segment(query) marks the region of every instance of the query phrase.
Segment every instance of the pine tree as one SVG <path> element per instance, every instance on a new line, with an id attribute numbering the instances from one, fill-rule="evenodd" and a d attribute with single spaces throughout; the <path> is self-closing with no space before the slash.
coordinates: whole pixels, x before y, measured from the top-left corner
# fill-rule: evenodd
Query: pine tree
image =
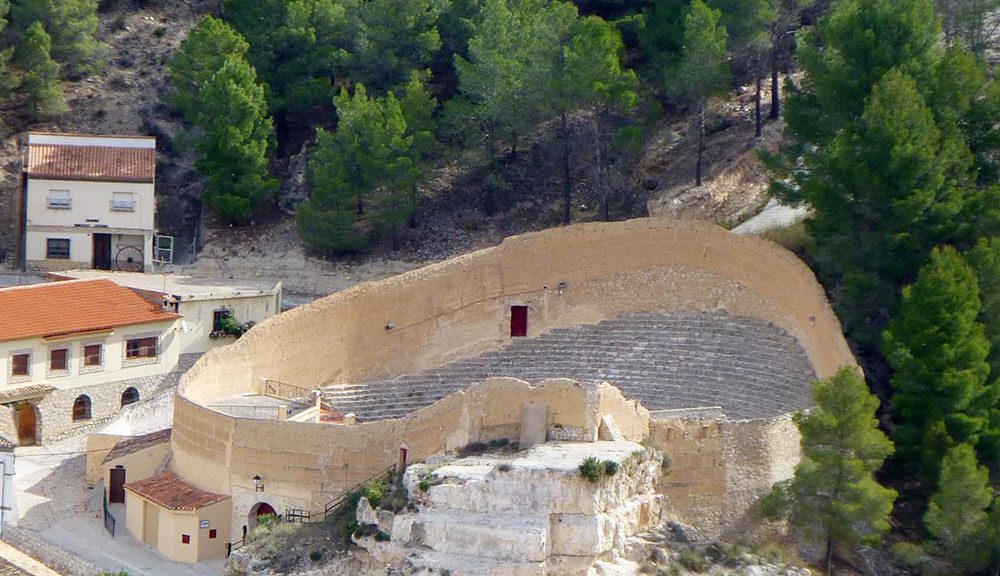
<path id="1" fill-rule="evenodd" d="M 312 197 L 298 217 L 297 228 L 301 236 L 312 246 L 326 253 L 357 251 L 365 247 L 368 232 L 382 232 L 394 237 L 413 210 L 412 187 L 419 174 L 410 155 L 414 137 L 407 134 L 407 125 L 400 103 L 391 92 L 384 98 L 369 98 L 364 84 L 358 84 L 352 96 L 345 88 L 334 100 L 338 116 L 337 132 L 319 131 L 309 159 L 309 169 L 313 190 Z"/>
<path id="2" fill-rule="evenodd" d="M 965 254 L 966 261 L 976 273 L 980 295 L 981 307 L 977 321 L 984 326 L 984 333 L 990 344 L 990 351 L 987 359 L 990 365 L 990 379 L 987 392 L 983 394 L 978 402 L 989 415 L 988 424 L 981 434 L 978 449 L 980 461 L 992 467 L 1000 466 L 1000 238 L 981 238 L 976 245 Z"/>
<path id="3" fill-rule="evenodd" d="M 964 571 L 974 573 L 984 569 L 990 562 L 991 550 L 985 538 L 989 531 L 987 510 L 992 499 L 989 483 L 989 471 L 984 467 L 978 466 L 975 451 L 969 444 L 959 444 L 948 451 L 942 461 L 937 491 L 930 499 L 929 508 L 924 517 L 926 527 L 950 562 Z"/>
<path id="4" fill-rule="evenodd" d="M 721 13 L 708 7 L 703 0 L 693 0 L 690 11 L 685 20 L 683 53 L 677 67 L 680 80 L 674 88 L 674 94 L 681 101 L 695 106 L 697 113 L 698 139 L 698 151 L 696 171 L 696 185 L 702 186 L 703 160 L 705 145 L 705 102 L 710 96 L 724 92 L 728 88 L 729 72 L 726 56 L 727 33 L 725 28 L 719 24 Z"/>
<path id="5" fill-rule="evenodd" d="M 232 222 L 244 222 L 255 215 L 264 202 L 272 198 L 277 190 L 277 182 L 269 173 L 268 153 L 272 142 L 272 122 L 268 115 L 263 86 L 259 84 L 253 67 L 241 57 L 230 54 L 199 92 L 194 124 L 203 132 L 196 145 L 201 155 L 194 165 L 208 181 L 208 189 L 204 195 L 205 201 L 218 218 Z"/>
<path id="6" fill-rule="evenodd" d="M 434 55 L 442 46 L 437 22 L 445 3 L 435 0 L 369 0 L 358 4 L 348 17 L 358 23 L 357 39 L 348 64 L 349 76 L 356 82 L 364 83 L 369 90 L 376 93 L 383 93 L 393 87 L 406 82 L 412 71 L 421 70 L 430 64 Z"/>
<path id="7" fill-rule="evenodd" d="M 939 476 L 941 459 L 952 446 L 962 443 L 977 445 L 981 435 L 989 426 L 989 413 L 981 400 L 993 393 L 987 384 L 989 343 L 977 319 L 980 312 L 979 290 L 976 276 L 952 247 L 933 250 L 930 262 L 920 270 L 917 281 L 904 289 L 899 313 L 885 334 L 885 355 L 894 372 L 891 382 L 894 391 L 892 401 L 897 421 L 895 439 L 899 459 L 913 467 L 926 482 L 925 487 L 931 491 Z"/>
<path id="8" fill-rule="evenodd" d="M 223 21 L 207 15 L 191 30 L 169 63 L 171 91 L 169 98 L 173 105 L 183 113 L 190 121 L 198 115 L 199 93 L 230 56 L 241 58 L 245 57 L 249 46 L 236 31 Z"/>
<path id="9" fill-rule="evenodd" d="M 6 102 L 15 83 L 12 77 L 7 70 L 7 64 L 13 52 L 13 47 L 0 50 L 0 104 Z M 10 5 L 8 0 L 0 0 L 0 34 L 1 36 L 7 24 L 6 17 L 8 13 Z M 2 119 L 0 119 L 0 134 L 4 134 L 5 128 Z"/>
<path id="10" fill-rule="evenodd" d="M 63 65 L 65 72 L 72 77 L 82 77 L 102 70 L 108 50 L 108 46 L 94 38 L 98 25 L 96 0 L 14 0 L 11 12 L 11 19 L 19 30 L 25 30 L 35 22 L 41 22 L 51 38 L 51 56 Z"/>
<path id="11" fill-rule="evenodd" d="M 426 85 L 430 78 L 429 70 L 423 73 L 413 71 L 409 81 L 403 88 L 403 95 L 398 102 L 406 124 L 406 136 L 412 139 L 409 151 L 414 178 L 410 184 L 411 194 L 410 202 L 411 208 L 409 223 L 412 228 L 416 226 L 415 215 L 420 202 L 420 185 L 430 168 L 430 160 L 436 152 L 438 145 L 436 136 L 437 128 L 435 113 L 438 107 L 438 102 L 427 90 Z"/>
<path id="12" fill-rule="evenodd" d="M 728 42 L 729 52 L 737 67 L 742 72 L 741 77 L 754 80 L 755 86 L 755 134 L 758 138 L 762 135 L 763 117 L 761 93 L 762 89 L 763 77 L 767 70 L 773 48 L 773 39 L 768 26 L 777 19 L 775 0 L 709 0 L 708 5 L 721 13 L 720 21 L 729 35 Z"/>
<path id="13" fill-rule="evenodd" d="M 808 539 L 825 545 L 826 568 L 829 575 L 835 547 L 875 542 L 889 527 L 888 519 L 897 493 L 878 484 L 872 475 L 893 451 L 893 444 L 879 429 L 875 413 L 880 403 L 854 368 L 842 367 L 834 377 L 813 384 L 813 397 L 817 405 L 813 411 L 797 415 L 796 422 L 802 435 L 801 444 L 803 456 L 789 485 L 776 487 L 776 492 L 787 496 L 790 509 L 789 521 L 796 531 Z"/>
<path id="14" fill-rule="evenodd" d="M 683 50 L 684 22 L 690 10 L 690 0 L 656 0 L 642 10 L 641 26 L 637 34 L 637 39 L 647 61 L 648 73 L 664 89 L 668 88 L 674 79 L 674 70 Z"/>
<path id="15" fill-rule="evenodd" d="M 38 121 L 42 117 L 54 117 L 65 113 L 67 109 L 62 93 L 62 88 L 58 77 L 60 68 L 50 57 L 50 39 L 41 22 L 36 22 L 28 28 L 14 55 L 14 63 L 21 69 L 22 73 L 18 81 L 18 92 L 23 95 L 25 105 L 34 121 Z"/>
<path id="16" fill-rule="evenodd" d="M 579 19 L 570 30 L 571 34 L 555 45 L 551 53 L 554 60 L 545 77 L 538 80 L 547 88 L 547 103 L 559 118 L 561 147 L 561 163 L 563 175 L 563 225 L 571 222 L 572 191 L 571 138 L 567 116 L 574 110 L 598 104 L 604 106 L 620 103 L 628 107 L 633 106 L 637 98 L 635 91 L 638 83 L 634 72 L 622 69 L 621 60 L 624 53 L 624 45 L 619 31 L 611 24 L 596 16 Z"/>

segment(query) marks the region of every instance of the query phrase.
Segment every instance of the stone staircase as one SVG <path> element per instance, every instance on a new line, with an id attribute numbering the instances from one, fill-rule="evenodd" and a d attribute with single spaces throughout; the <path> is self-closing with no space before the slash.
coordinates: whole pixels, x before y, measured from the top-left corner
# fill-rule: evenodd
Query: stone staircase
<path id="1" fill-rule="evenodd" d="M 591 324 L 554 329 L 536 338 L 515 339 L 507 347 L 425 371 L 388 380 L 330 386 L 323 389 L 323 403 L 334 410 L 355 414 L 364 421 L 403 417 L 442 398 L 491 377 L 513 377 L 536 383 L 547 378 L 570 378 L 582 381 L 607 381 L 619 388 L 626 397 L 637 399 L 650 410 L 720 405 L 730 419 L 747 419 L 774 416 L 813 405 L 810 387 L 816 376 L 805 353 L 792 336 L 767 322 L 720 313 L 683 312 L 670 314 L 640 313 Z"/>

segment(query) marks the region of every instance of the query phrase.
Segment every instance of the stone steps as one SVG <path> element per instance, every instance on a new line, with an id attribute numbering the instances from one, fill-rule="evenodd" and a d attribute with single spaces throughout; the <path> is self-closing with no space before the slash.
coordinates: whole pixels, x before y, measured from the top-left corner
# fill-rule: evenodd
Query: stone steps
<path id="1" fill-rule="evenodd" d="M 515 339 L 505 348 L 391 380 L 331 386 L 323 390 L 324 403 L 337 410 L 355 413 L 362 421 L 401 417 L 455 392 L 491 377 L 513 377 L 536 383 L 547 378 L 570 378 L 587 381 L 608 381 L 620 388 L 627 397 L 639 399 L 649 409 L 666 409 L 720 404 L 730 417 L 736 419 L 772 416 L 812 405 L 810 386 L 815 377 L 808 359 L 793 337 L 766 322 L 722 314 L 685 312 L 666 315 L 646 313 L 631 315 L 594 324 L 555 329 L 533 339 Z"/>

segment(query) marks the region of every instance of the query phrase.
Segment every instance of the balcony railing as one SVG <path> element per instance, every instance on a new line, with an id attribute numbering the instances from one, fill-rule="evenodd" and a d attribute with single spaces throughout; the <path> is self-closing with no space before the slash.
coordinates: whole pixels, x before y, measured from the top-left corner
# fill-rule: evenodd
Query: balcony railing
<path id="1" fill-rule="evenodd" d="M 110 200 L 110 211 L 126 211 L 131 212 L 135 211 L 135 207 L 136 203 L 135 200 Z"/>

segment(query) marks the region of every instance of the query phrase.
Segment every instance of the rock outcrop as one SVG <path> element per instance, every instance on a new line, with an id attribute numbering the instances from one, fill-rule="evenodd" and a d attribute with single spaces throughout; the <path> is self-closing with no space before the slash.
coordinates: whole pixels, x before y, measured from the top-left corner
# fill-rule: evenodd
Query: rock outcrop
<path id="1" fill-rule="evenodd" d="M 653 491 L 661 475 L 662 455 L 632 442 L 615 442 L 542 444 L 514 459 L 483 457 L 466 458 L 438 467 L 422 464 L 409 467 L 403 480 L 412 502 L 408 509 L 397 514 L 372 509 L 364 499 L 359 506 L 358 523 L 377 526 L 377 535 L 358 539 L 358 543 L 387 565 L 406 565 L 414 574 L 449 571 L 453 576 L 522 576 L 603 574 L 618 561 L 624 562 L 630 537 L 659 524 L 664 498 Z M 587 457 L 617 463 L 617 472 L 591 481 L 582 476 L 578 466 Z"/>

